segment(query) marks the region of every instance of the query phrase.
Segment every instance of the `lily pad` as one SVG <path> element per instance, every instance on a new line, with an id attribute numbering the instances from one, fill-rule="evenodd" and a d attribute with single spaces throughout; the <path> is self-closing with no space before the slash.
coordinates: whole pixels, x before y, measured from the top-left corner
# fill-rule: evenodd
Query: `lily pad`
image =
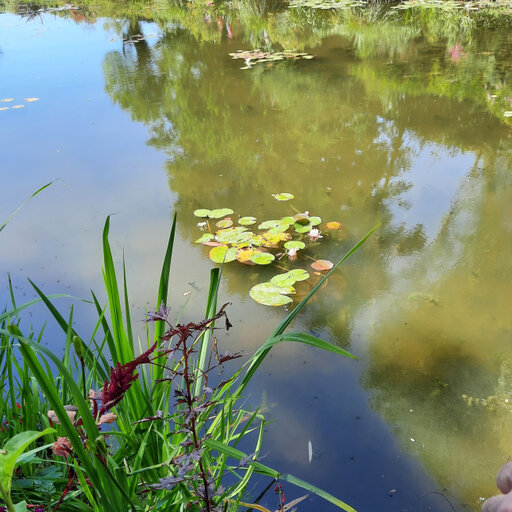
<path id="1" fill-rule="evenodd" d="M 236 258 L 239 262 L 247 264 L 248 263 L 252 264 L 251 258 L 255 253 L 254 249 L 250 248 L 241 248 L 243 249 L 239 249 L 237 253 Z"/>
<path id="2" fill-rule="evenodd" d="M 195 243 L 202 244 L 209 241 L 213 240 L 214 236 L 215 235 L 208 233 L 204 233 L 200 238 L 195 241 Z"/>
<path id="3" fill-rule="evenodd" d="M 224 217 L 224 216 L 233 214 L 235 212 L 231 209 L 227 208 L 222 208 L 220 209 L 216 209 L 212 210 L 209 216 L 210 218 L 214 218 L 215 219 Z"/>
<path id="4" fill-rule="evenodd" d="M 274 227 L 273 227 L 268 230 L 268 233 L 272 235 L 285 232 L 285 231 L 289 229 L 290 225 L 289 224 L 284 222 L 279 222 L 281 223 Z"/>
<path id="5" fill-rule="evenodd" d="M 258 229 L 264 229 L 266 230 L 274 228 L 282 224 L 282 220 L 268 220 L 263 222 L 258 225 Z"/>
<path id="6" fill-rule="evenodd" d="M 273 277 L 270 282 L 275 286 L 280 287 L 289 287 L 294 285 L 296 281 L 294 277 L 287 272 L 283 274 L 279 274 Z"/>
<path id="7" fill-rule="evenodd" d="M 202 218 L 209 217 L 211 213 L 211 210 L 205 209 L 198 209 L 194 211 L 194 216 Z"/>
<path id="8" fill-rule="evenodd" d="M 222 243 L 227 244 L 235 245 L 243 241 L 247 241 L 247 237 L 243 236 L 247 228 L 243 227 L 234 227 L 232 228 L 222 229 L 217 232 L 215 238 L 218 241 Z M 252 232 L 250 235 L 252 236 Z"/>
<path id="9" fill-rule="evenodd" d="M 321 218 L 316 216 L 311 216 L 313 217 L 309 217 L 309 222 L 312 226 L 316 226 L 320 224 L 321 222 Z"/>
<path id="10" fill-rule="evenodd" d="M 247 226 L 255 224 L 257 221 L 258 220 L 254 217 L 250 216 L 245 216 L 247 217 L 241 217 L 238 221 L 239 224 L 243 226 Z"/>
<path id="11" fill-rule="evenodd" d="M 294 217 L 288 216 L 281 218 L 281 221 L 290 225 L 294 224 L 295 220 Z"/>
<path id="12" fill-rule="evenodd" d="M 261 304 L 271 306 L 280 306 L 292 302 L 292 299 L 286 295 L 296 292 L 293 287 L 278 287 L 273 285 L 269 282 L 265 282 L 256 285 L 252 287 L 249 293 L 252 299 Z"/>
<path id="13" fill-rule="evenodd" d="M 275 257 L 273 254 L 266 252 L 255 252 L 251 257 L 251 261 L 259 265 L 265 265 L 270 264 L 273 260 L 274 262 Z"/>
<path id="14" fill-rule="evenodd" d="M 296 281 L 302 281 L 307 280 L 310 276 L 310 275 L 306 270 L 302 269 L 295 269 L 288 272 L 295 280 Z"/>
<path id="15" fill-rule="evenodd" d="M 331 221 L 326 223 L 326 227 L 331 230 L 338 230 L 342 228 L 344 226 L 339 222 L 335 221 Z"/>
<path id="16" fill-rule="evenodd" d="M 228 228 L 232 226 L 233 226 L 233 221 L 229 218 L 218 221 L 216 224 L 217 227 L 222 228 Z"/>
<path id="17" fill-rule="evenodd" d="M 273 196 L 276 200 L 281 201 L 288 201 L 295 198 L 294 197 L 293 195 L 294 194 L 282 192 L 284 193 L 273 194 Z"/>
<path id="18" fill-rule="evenodd" d="M 236 259 L 237 249 L 235 248 L 229 248 L 224 245 L 212 248 L 209 253 L 209 258 L 215 263 L 227 263 L 232 261 Z"/>
<path id="19" fill-rule="evenodd" d="M 332 269 L 334 265 L 332 261 L 326 260 L 317 260 L 311 264 L 311 266 L 314 270 L 319 271 L 326 271 Z"/>
<path id="20" fill-rule="evenodd" d="M 312 228 L 312 225 L 310 224 L 303 225 L 296 223 L 295 222 L 294 227 L 296 232 L 302 234 L 309 232 Z"/>
<path id="21" fill-rule="evenodd" d="M 299 250 L 305 248 L 305 243 L 301 241 L 297 241 L 291 240 L 292 241 L 285 242 L 284 247 L 286 249 L 294 249 Z"/>

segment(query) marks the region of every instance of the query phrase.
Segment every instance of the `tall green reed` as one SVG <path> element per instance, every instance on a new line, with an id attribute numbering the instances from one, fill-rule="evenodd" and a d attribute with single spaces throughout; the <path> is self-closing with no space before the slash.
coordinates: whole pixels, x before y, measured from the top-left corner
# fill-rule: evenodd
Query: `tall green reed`
<path id="1" fill-rule="evenodd" d="M 153 314 L 154 335 L 148 334 L 144 344 L 135 342 L 130 312 L 124 258 L 121 286 L 117 276 L 108 237 L 111 219 L 106 220 L 102 238 L 104 261 L 103 274 L 108 301 L 107 307 L 102 307 L 93 293 L 92 300 L 98 313 L 98 320 L 87 343 L 73 328 L 73 309 L 66 320 L 48 297 L 31 281 L 37 293 L 66 335 L 65 357 L 61 359 L 33 338 L 24 336 L 16 324 L 6 325 L 12 317 L 3 317 L 0 335 L 9 340 L 5 347 L 18 343 L 24 368 L 17 368 L 16 375 L 27 375 L 26 379 L 17 383 L 7 374 L 9 389 L 30 387 L 33 396 L 53 410 L 59 435 L 69 440 L 71 451 L 65 462 L 72 468 L 76 491 L 58 501 L 61 507 L 73 507 L 76 500 L 86 504 L 89 510 L 104 511 L 146 510 L 150 508 L 170 510 L 236 510 L 244 499 L 248 483 L 255 473 L 294 484 L 320 496 L 343 510 L 354 512 L 352 507 L 328 493 L 292 475 L 282 474 L 258 461 L 265 422 L 263 415 L 240 406 L 244 390 L 274 345 L 281 343 L 303 343 L 344 356 L 354 358 L 348 352 L 309 334 L 286 331 L 297 315 L 333 272 L 363 244 L 376 228 L 364 236 L 284 319 L 252 357 L 229 378 L 212 389 L 208 387 L 208 376 L 217 363 L 212 362 L 212 331 L 225 309 L 217 307 L 221 271 L 212 269 L 204 320 L 199 323 L 173 326 L 166 322 L 171 263 L 176 226 L 174 217 L 163 262 L 156 300 L 159 310 Z M 100 412 L 115 413 L 115 424 L 105 433 Z M 243 453 L 238 447 L 242 439 L 254 440 L 253 454 Z M 0 356 L 15 362 L 12 347 Z M 115 405 L 108 407 L 105 400 L 116 395 Z M 69 405 L 76 407 L 76 417 L 69 414 Z"/>

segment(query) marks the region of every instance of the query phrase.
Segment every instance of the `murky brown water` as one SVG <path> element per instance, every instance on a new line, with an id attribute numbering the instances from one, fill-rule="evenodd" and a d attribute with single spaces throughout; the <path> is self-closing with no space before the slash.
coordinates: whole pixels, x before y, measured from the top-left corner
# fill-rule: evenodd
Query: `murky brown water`
<path id="1" fill-rule="evenodd" d="M 8 303 L 6 272 L 11 272 L 20 301 L 33 296 L 23 279 L 28 275 L 49 293 L 64 292 L 87 298 L 88 288 L 101 289 L 101 230 L 106 216 L 111 213 L 113 250 L 126 252 L 132 303 L 141 322 L 146 305 L 154 306 L 157 279 L 172 209 L 178 212 L 179 238 L 173 264 L 173 302 L 179 308 L 189 290 L 188 316 L 201 315 L 211 265 L 206 249 L 193 243 L 200 233 L 192 213 L 197 208 L 231 207 L 238 214 L 269 218 L 290 214 L 289 207 L 272 199 L 273 192 L 293 192 L 295 207 L 344 224 L 343 236 L 333 237 L 308 250 L 308 255 L 336 260 L 378 221 L 379 230 L 310 304 L 296 326 L 349 349 L 359 357 L 359 362 L 339 359 L 301 347 L 278 347 L 251 388 L 251 401 L 262 403 L 272 423 L 266 437 L 267 462 L 330 490 L 361 511 L 452 510 L 436 491 L 443 491 L 458 509 L 479 510 L 479 499 L 493 492 L 495 471 L 512 453 L 512 293 L 512 192 L 511 111 L 511 31 L 479 30 L 454 16 L 425 14 L 370 24 L 351 19 L 333 26 L 321 18 L 274 18 L 267 24 L 242 16 L 197 13 L 179 18 L 177 12 L 160 23 L 128 22 L 44 14 L 29 20 L 13 14 L 0 14 L 0 99 L 14 98 L 0 114 L 2 197 L 2 219 L 35 189 L 54 178 L 59 180 L 26 207 L 0 235 L 3 303 Z M 257 305 L 248 296 L 248 289 L 272 272 L 234 264 L 226 265 L 221 298 L 232 302 L 230 318 L 236 326 L 223 342 L 250 352 L 256 349 L 286 312 Z M 227 53 L 265 45 L 269 48 L 296 47 L 312 53 L 316 59 L 245 70 Z M 64 338 L 49 324 L 46 342 L 59 351 Z M 83 304 L 80 321 L 86 333 L 94 314 Z M 316 498 L 300 510 L 332 510 Z M 44 318 L 43 308 L 34 308 L 32 320 L 39 326 Z M 137 33 L 147 37 L 136 44 L 121 42 Z M 313 460 L 308 462 L 308 442 L 313 446 Z"/>

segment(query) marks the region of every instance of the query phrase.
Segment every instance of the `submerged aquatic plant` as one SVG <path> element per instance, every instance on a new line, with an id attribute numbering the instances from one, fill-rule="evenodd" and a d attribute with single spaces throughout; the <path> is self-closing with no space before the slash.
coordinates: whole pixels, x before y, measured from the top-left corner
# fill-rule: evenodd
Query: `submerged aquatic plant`
<path id="1" fill-rule="evenodd" d="M 193 211 L 196 217 L 218 218 L 226 217 L 212 225 L 207 221 L 205 227 L 210 231 L 201 235 L 195 242 L 212 247 L 209 252 L 209 257 L 214 263 L 223 264 L 237 261 L 246 265 L 269 265 L 284 258 L 291 262 L 297 261 L 298 253 L 313 242 L 317 242 L 325 236 L 319 228 L 322 222 L 320 217 L 310 215 L 310 211 L 300 212 L 290 203 L 295 215 L 259 222 L 255 216 L 241 216 L 237 222 L 239 226 L 233 227 L 234 222 L 232 218 L 234 211 L 228 207 L 215 210 L 200 209 Z M 252 299 L 261 304 L 269 306 L 282 306 L 292 302 L 290 295 L 295 294 L 294 283 L 310 279 L 310 274 L 304 269 L 295 269 L 289 270 L 285 268 L 285 273 L 276 274 L 270 281 L 255 285 L 249 292 Z M 311 267 L 318 273 L 324 272 L 333 268 L 333 263 L 327 260 L 313 260 Z M 285 192 L 272 194 L 278 202 L 288 202 L 295 198 L 292 193 Z M 325 231 L 336 232 L 342 228 L 342 224 L 336 220 L 325 223 Z"/>

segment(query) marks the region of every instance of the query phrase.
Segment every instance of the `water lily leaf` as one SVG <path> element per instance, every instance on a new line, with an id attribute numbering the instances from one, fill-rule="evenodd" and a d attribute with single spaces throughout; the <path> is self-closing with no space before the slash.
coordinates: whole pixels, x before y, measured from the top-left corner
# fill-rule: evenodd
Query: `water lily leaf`
<path id="1" fill-rule="evenodd" d="M 212 210 L 209 216 L 210 218 L 214 218 L 215 219 L 224 217 L 224 216 L 233 214 L 235 212 L 231 209 L 227 208 L 222 208 L 220 209 L 216 209 Z"/>
<path id="2" fill-rule="evenodd" d="M 292 299 L 285 294 L 290 294 L 296 291 L 291 287 L 277 287 L 268 282 L 258 284 L 251 288 L 249 294 L 255 301 L 261 304 L 271 306 L 280 306 L 292 302 Z"/>
<path id="3" fill-rule="evenodd" d="M 280 222 L 281 223 L 274 227 L 273 227 L 268 230 L 268 233 L 272 235 L 285 232 L 290 226 L 288 223 Z"/>
<path id="4" fill-rule="evenodd" d="M 316 260 L 315 262 L 311 264 L 311 266 L 314 270 L 319 271 L 326 271 L 332 269 L 334 265 L 332 261 L 326 260 Z"/>
<path id="5" fill-rule="evenodd" d="M 254 249 L 250 248 L 241 248 L 243 249 L 239 249 L 236 255 L 236 258 L 239 262 L 247 264 L 249 263 L 252 264 L 251 258 L 255 253 Z"/>
<path id="6" fill-rule="evenodd" d="M 321 222 L 321 218 L 316 216 L 311 216 L 313 217 L 309 217 L 309 222 L 312 226 L 316 226 L 320 224 Z"/>
<path id="7" fill-rule="evenodd" d="M 275 286 L 280 287 L 288 287 L 293 286 L 294 283 L 295 285 L 296 280 L 289 272 L 283 274 L 279 274 L 273 277 L 270 282 Z"/>
<path id="8" fill-rule="evenodd" d="M 301 241 L 295 241 L 291 240 L 293 241 L 289 241 L 284 244 L 285 249 L 294 249 L 299 250 L 305 248 L 305 243 Z"/>
<path id="9" fill-rule="evenodd" d="M 238 226 L 232 228 L 222 229 L 217 232 L 215 238 L 218 242 L 235 245 L 247 240 L 247 235 L 245 238 L 243 235 L 247 228 Z M 252 234 L 249 235 L 252 237 Z"/>
<path id="10" fill-rule="evenodd" d="M 310 219 L 309 215 L 305 213 L 300 213 L 298 214 L 297 214 L 293 217 L 294 221 L 300 224 L 305 224 L 309 223 L 309 219 Z"/>
<path id="11" fill-rule="evenodd" d="M 215 247 L 223 246 L 226 244 L 219 243 L 221 242 L 213 241 L 207 241 L 202 244 L 206 246 Z"/>
<path id="12" fill-rule="evenodd" d="M 279 201 L 288 201 L 295 198 L 294 197 L 293 194 L 284 192 L 284 193 L 273 194 L 273 197 Z"/>
<path id="13" fill-rule="evenodd" d="M 258 229 L 271 229 L 276 227 L 280 225 L 283 222 L 280 220 L 268 220 L 263 222 L 258 225 Z"/>
<path id="14" fill-rule="evenodd" d="M 211 210 L 205 209 L 198 209 L 194 211 L 194 216 L 202 218 L 207 217 L 209 217 L 211 213 Z"/>
<path id="15" fill-rule="evenodd" d="M 233 222 L 230 218 L 226 218 L 216 223 L 216 226 L 220 228 L 228 228 L 232 226 L 233 226 Z"/>
<path id="16" fill-rule="evenodd" d="M 263 236 L 263 245 L 266 247 L 274 247 L 272 248 L 278 247 L 279 243 L 290 239 L 291 235 L 285 232 L 281 233 L 277 233 L 273 234 L 269 232 L 263 233 L 262 238 Z"/>
<path id="17" fill-rule="evenodd" d="M 302 281 L 307 280 L 310 276 L 310 275 L 306 270 L 302 269 L 295 269 L 288 272 L 295 280 L 296 281 Z"/>
<path id="18" fill-rule="evenodd" d="M 337 230 L 342 228 L 344 226 L 339 222 L 335 221 L 331 221 L 326 223 L 326 227 L 331 230 Z"/>
<path id="19" fill-rule="evenodd" d="M 265 265 L 270 264 L 273 260 L 274 262 L 275 257 L 273 254 L 266 252 L 255 252 L 251 257 L 251 261 L 259 265 Z"/>
<path id="20" fill-rule="evenodd" d="M 213 240 L 214 236 L 214 235 L 209 233 L 205 233 L 198 239 L 194 242 L 200 244 Z"/>
<path id="21" fill-rule="evenodd" d="M 232 261 L 236 259 L 237 249 L 235 248 L 229 248 L 224 245 L 212 248 L 209 253 L 209 258 L 215 263 L 227 263 Z"/>
<path id="22" fill-rule="evenodd" d="M 294 226 L 296 232 L 301 234 L 309 232 L 312 228 L 313 226 L 309 223 L 305 225 L 302 225 L 298 223 L 295 223 Z"/>
<path id="23" fill-rule="evenodd" d="M 294 217 L 288 216 L 281 218 L 281 222 L 282 222 L 286 223 L 290 225 L 294 224 L 295 220 Z"/>
<path id="24" fill-rule="evenodd" d="M 243 226 L 247 226 L 255 224 L 257 221 L 258 220 L 254 217 L 250 216 L 245 216 L 247 217 L 241 217 L 238 221 L 239 224 Z"/>

